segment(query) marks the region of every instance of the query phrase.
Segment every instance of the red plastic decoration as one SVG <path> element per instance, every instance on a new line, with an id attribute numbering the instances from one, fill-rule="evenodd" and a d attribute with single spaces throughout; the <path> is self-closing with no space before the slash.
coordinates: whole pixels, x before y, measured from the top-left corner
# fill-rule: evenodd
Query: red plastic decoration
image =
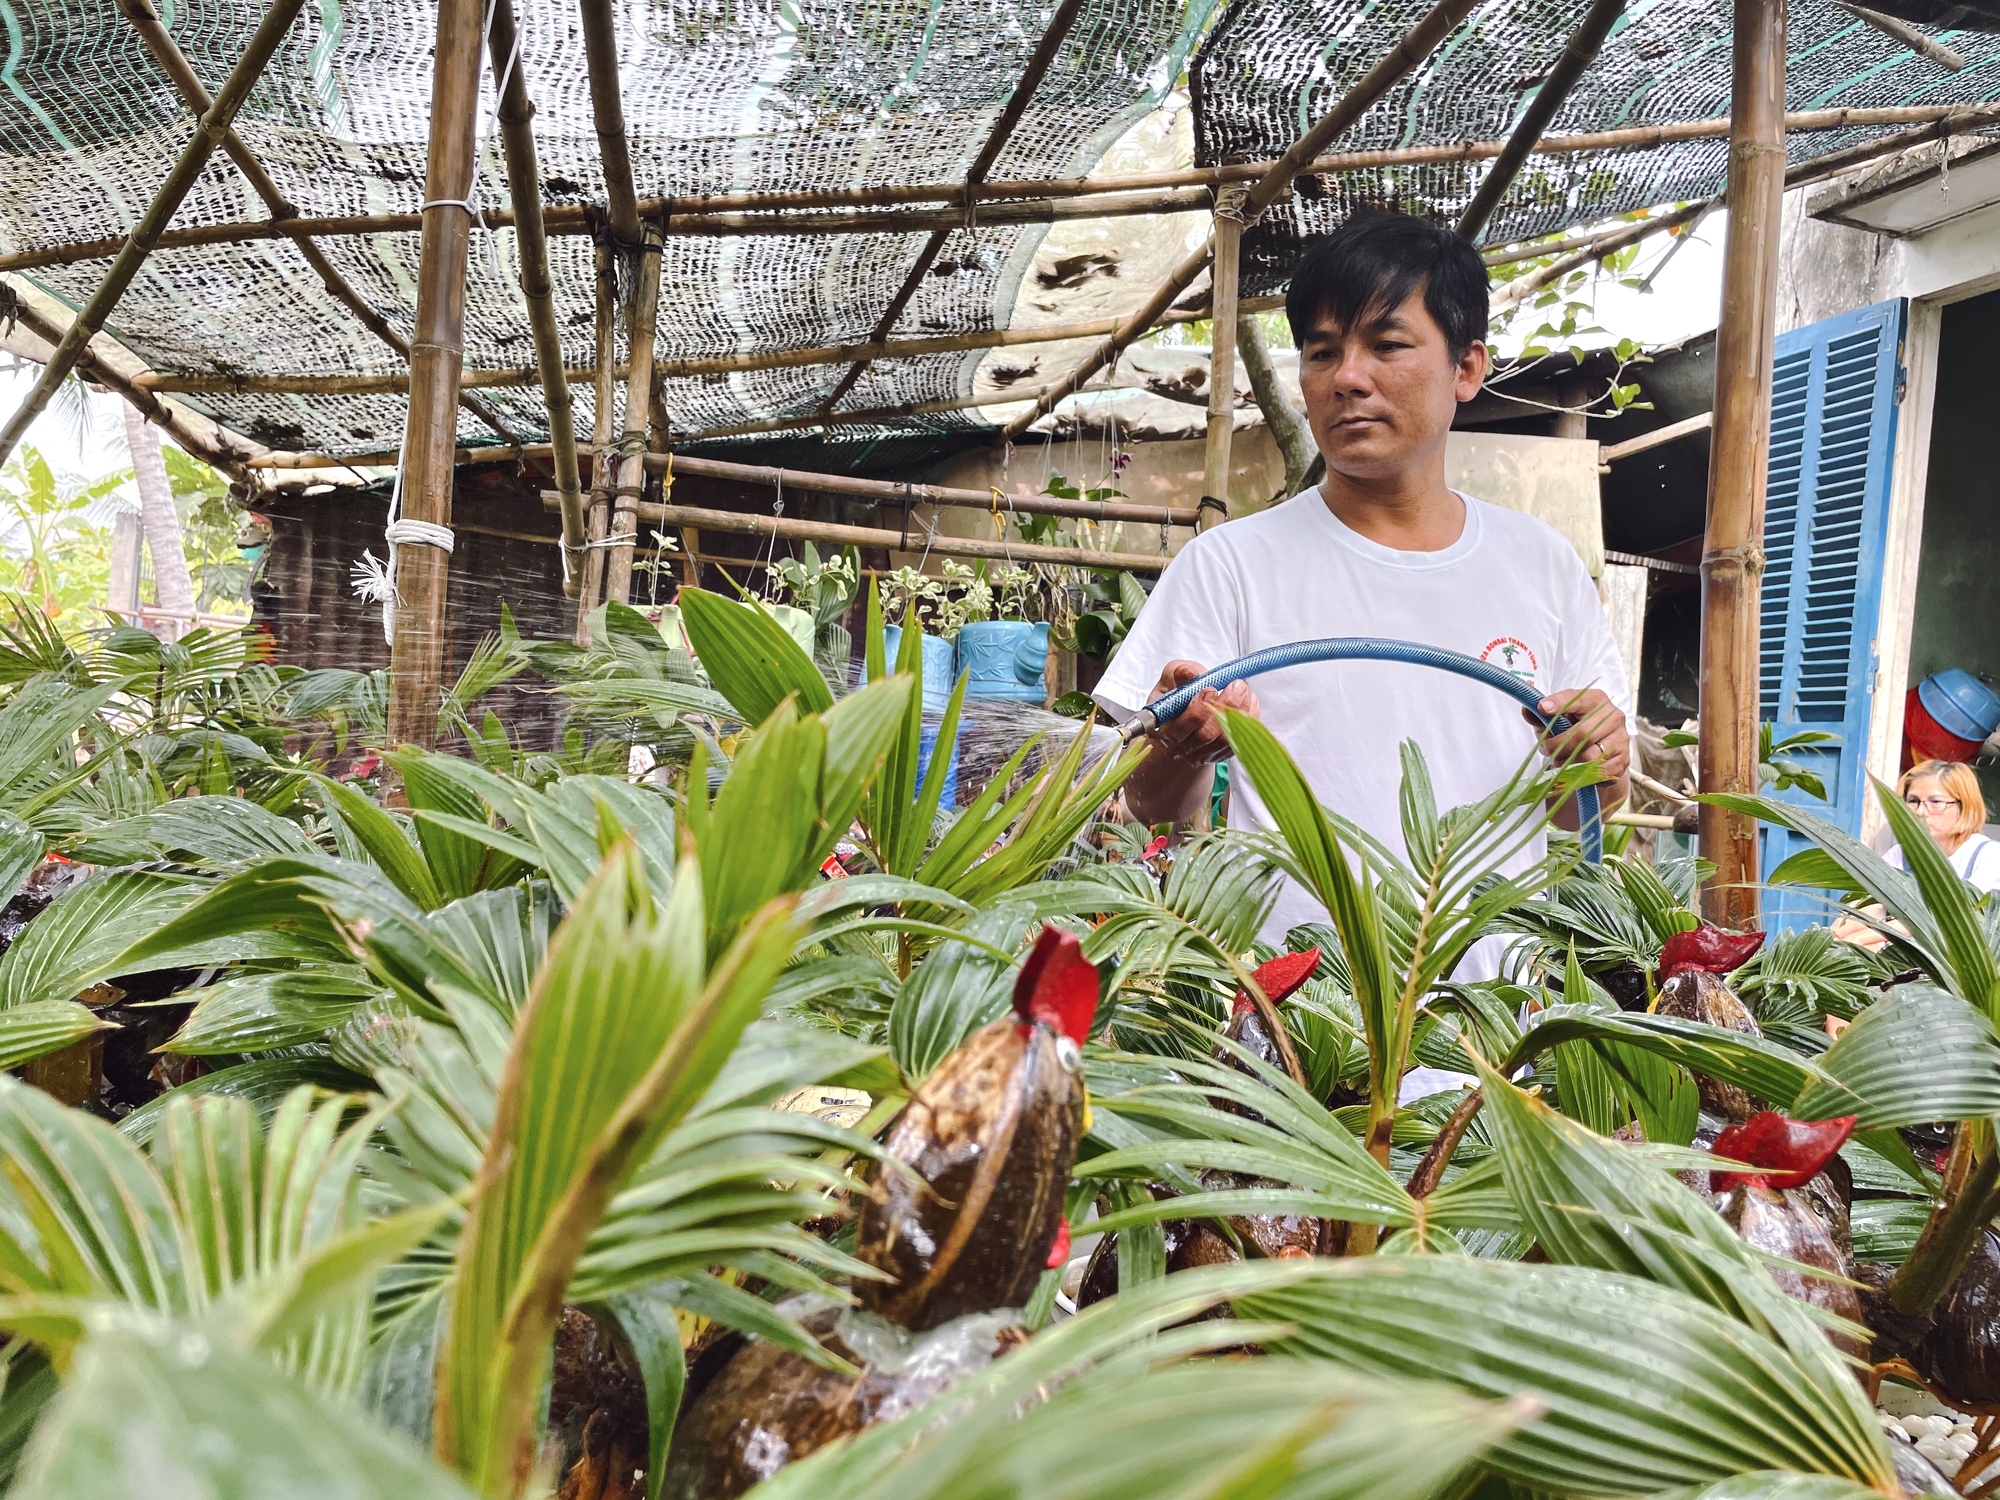
<path id="1" fill-rule="evenodd" d="M 1795 1121 L 1773 1111 L 1761 1112 L 1720 1132 L 1711 1149 L 1712 1154 L 1764 1170 L 1752 1172 L 1711 1172 L 1710 1189 L 1722 1193 L 1741 1185 L 1786 1189 L 1802 1186 L 1814 1176 L 1848 1139 L 1858 1118 L 1851 1115 L 1813 1122 Z"/>
<path id="2" fill-rule="evenodd" d="M 1098 970 L 1082 955 L 1080 942 L 1074 935 L 1046 923 L 1017 977 L 1012 1006 L 1024 1023 L 1045 1022 L 1080 1045 L 1087 1038 L 1096 1010 L 1099 994 Z"/>
<path id="3" fill-rule="evenodd" d="M 1683 971 L 1696 970 L 1719 974 L 1731 973 L 1757 953 L 1766 938 L 1764 932 L 1736 933 L 1704 924 L 1697 929 L 1674 934 L 1663 946 L 1659 966 L 1659 978 L 1664 981 Z"/>
<path id="4" fill-rule="evenodd" d="M 1165 835 L 1160 835 L 1151 841 L 1144 849 L 1141 856 L 1142 860 L 1149 861 L 1163 852 L 1167 846 L 1169 838 Z"/>
<path id="5" fill-rule="evenodd" d="M 1309 980 L 1320 960 L 1320 949 L 1315 947 L 1296 953 L 1281 953 L 1256 968 L 1252 974 L 1269 1000 L 1275 1005 L 1293 994 Z M 1241 1012 L 1255 1008 L 1247 990 L 1238 990 L 1232 1011 Z"/>
<path id="6" fill-rule="evenodd" d="M 1046 1269 L 1059 1269 L 1067 1263 L 1071 1248 L 1071 1230 L 1066 1217 L 1059 1217 L 1054 1237 L 1045 1264 Z"/>

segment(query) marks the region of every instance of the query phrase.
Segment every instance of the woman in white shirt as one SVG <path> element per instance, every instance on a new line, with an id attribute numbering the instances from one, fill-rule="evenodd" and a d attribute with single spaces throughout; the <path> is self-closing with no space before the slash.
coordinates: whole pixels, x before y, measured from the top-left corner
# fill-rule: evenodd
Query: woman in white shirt
<path id="1" fill-rule="evenodd" d="M 1926 824 L 1932 838 L 1956 872 L 1981 892 L 2000 890 L 2000 845 L 1981 832 L 1986 819 L 1986 807 L 1975 771 L 1965 763 L 1930 760 L 1917 764 L 1902 776 L 1898 789 L 1908 807 Z M 1888 852 L 1887 860 L 1899 869 L 1907 866 L 1899 845 Z"/>

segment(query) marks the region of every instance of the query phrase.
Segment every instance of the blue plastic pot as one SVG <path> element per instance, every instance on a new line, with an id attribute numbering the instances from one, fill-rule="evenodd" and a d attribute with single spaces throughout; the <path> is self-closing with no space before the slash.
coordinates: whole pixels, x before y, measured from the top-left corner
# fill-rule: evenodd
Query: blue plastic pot
<path id="1" fill-rule="evenodd" d="M 926 633 L 922 638 L 923 710 L 926 715 L 941 716 L 947 706 L 956 678 L 953 643 Z M 884 628 L 885 663 L 892 671 L 899 655 L 902 627 L 887 624 Z"/>
<path id="2" fill-rule="evenodd" d="M 1033 624 L 1019 621 L 971 622 L 960 629 L 957 646 L 959 670 L 969 674 L 968 699 L 1029 701 L 1039 704 L 1046 700 L 1045 674 L 1050 626 L 1046 623 Z"/>
<path id="3" fill-rule="evenodd" d="M 1991 687 L 1962 669 L 1949 669 L 1927 677 L 1918 686 L 1918 696 L 1924 708 L 1942 729 L 1964 741 L 1982 742 L 2000 728 L 2000 698 Z"/>
<path id="4" fill-rule="evenodd" d="M 955 738 L 948 759 L 942 770 L 944 780 L 938 806 L 941 813 L 957 806 L 959 755 L 959 744 Z M 941 725 L 938 721 L 926 721 L 921 726 L 919 752 L 919 793 L 924 790 L 928 781 L 936 741 Z"/>

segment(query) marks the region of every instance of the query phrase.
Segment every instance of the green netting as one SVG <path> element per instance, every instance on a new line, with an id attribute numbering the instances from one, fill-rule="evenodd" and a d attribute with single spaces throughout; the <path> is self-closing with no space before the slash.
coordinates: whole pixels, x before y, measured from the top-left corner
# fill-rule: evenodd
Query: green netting
<path id="1" fill-rule="evenodd" d="M 1275 157 L 1324 112 L 1429 8 L 1429 0 L 1232 0 L 1191 67 L 1199 163 Z M 1336 149 L 1364 150 L 1504 137 L 1587 9 L 1587 0 L 1487 0 L 1431 59 L 1366 114 Z M 1551 134 L 1581 133 L 1725 116 L 1732 84 L 1729 0 L 1634 0 L 1597 59 L 1555 115 Z M 2000 34 L 1950 31 L 1939 38 L 1968 61 L 1952 74 L 1826 0 L 1794 0 L 1789 6 L 1787 98 L 1789 110 L 1975 103 L 2000 98 Z M 1727 142 L 1717 139 L 1659 148 L 1534 157 L 1489 222 L 1483 241 L 1502 244 L 1645 207 L 1709 196 L 1725 185 Z M 1307 181 L 1244 239 L 1243 290 L 1250 295 L 1282 289 L 1303 238 L 1330 230 L 1357 204 L 1387 204 L 1453 221 L 1471 199 L 1490 163 L 1394 167 Z M 1880 127 L 1861 131 L 1796 133 L 1787 143 L 1793 161 L 1888 132 Z"/>
<path id="2" fill-rule="evenodd" d="M 961 181 L 1056 7 L 1052 0 L 622 0 L 615 12 L 637 187 L 642 196 Z M 1275 157 L 1396 41 L 1429 0 L 1232 0 L 1217 20 L 1217 0 L 1092 0 L 992 172 L 1003 179 L 1076 175 L 1172 88 L 1189 57 L 1199 161 Z M 112 0 L 0 0 L 0 253 L 123 233 L 191 133 L 191 117 Z M 422 200 L 434 6 L 403 0 L 315 0 L 239 117 L 237 128 L 302 214 L 413 212 Z M 159 250 L 112 319 L 111 330 L 158 370 L 200 374 L 400 374 L 403 362 L 330 297 L 289 242 Z M 806 347 L 865 339 L 917 257 L 923 234 L 669 238 L 658 331 L 663 359 Z M 1492 0 L 1337 145 L 1344 150 L 1503 136 L 1584 11 L 1588 0 Z M 1554 124 L 1562 133 L 1709 117 L 1728 109 L 1728 0 L 1638 0 Z M 2000 97 L 2000 37 L 1947 34 L 1970 65 L 1950 75 L 1823 0 L 1791 5 L 1791 107 L 1971 102 Z M 1488 239 L 1509 239 L 1718 190 L 1727 148 L 1707 140 L 1659 150 L 1536 159 L 1490 224 Z M 515 0 L 548 203 L 601 204 L 603 195 L 577 19 L 567 0 Z M 1475 190 L 1484 165 L 1385 170 L 1305 183 L 1246 241 L 1246 292 L 1279 288 L 1302 236 L 1330 228 L 1356 202 L 1390 202 L 1451 218 Z M 1007 326 L 1043 229 L 983 225 L 956 231 L 895 329 L 899 337 Z M 224 396 L 194 402 L 259 443 L 353 453 L 395 444 L 405 420 L 400 396 Z M 682 432 L 814 412 L 844 370 L 826 365 L 665 382 L 667 411 Z M 464 331 L 469 369 L 526 368 L 533 358 L 509 232 L 474 234 Z M 413 322 L 418 235 L 325 238 L 322 248 L 367 301 L 404 330 Z M 205 83 L 220 85 L 262 12 L 254 0 L 161 0 L 163 18 Z M 977 351 L 876 364 L 845 399 L 850 410 L 966 397 L 984 355 Z M 590 362 L 591 244 L 558 236 L 551 251 L 567 360 Z M 220 154 L 176 217 L 177 226 L 257 220 L 266 210 Z M 481 393 L 523 437 L 545 432 L 539 389 L 529 385 Z M 35 272 L 37 282 L 74 307 L 96 286 L 104 261 Z M 489 123 L 478 200 L 504 204 L 503 166 Z M 972 411 L 899 424 L 907 432 L 948 434 L 982 425 Z M 1792 140 L 1795 158 L 1857 138 L 1825 132 Z M 581 432 L 592 424 L 589 388 L 575 387 Z M 465 413 L 460 438 L 490 442 L 488 429 Z M 862 451 L 880 432 L 842 434 L 842 451 Z"/>
<path id="3" fill-rule="evenodd" d="M 616 7 L 622 90 L 640 196 L 961 181 L 1054 11 L 1052 0 L 872 0 L 674 0 Z M 191 118 L 112 0 L 0 1 L 0 251 L 24 250 L 126 231 L 191 131 Z M 238 131 L 305 216 L 414 211 L 421 205 L 435 7 L 402 0 L 321 0 L 310 6 L 237 121 Z M 199 373 L 395 374 L 402 363 L 329 296 L 289 243 L 162 249 L 127 295 L 109 329 L 158 369 Z M 854 342 L 867 337 L 915 259 L 922 234 L 668 239 L 658 337 L 663 358 Z M 1093 0 L 992 170 L 998 178 L 1078 175 L 1172 87 L 1216 0 Z M 602 203 L 602 183 L 577 19 L 565 0 L 516 0 L 524 72 L 532 98 L 546 201 Z M 955 234 L 896 328 L 900 335 L 1004 326 L 1041 229 L 985 226 Z M 220 420 L 269 446 L 367 450 L 400 436 L 404 401 L 392 396 L 229 396 L 198 398 Z M 815 408 L 843 371 L 831 366 L 668 383 L 667 402 L 677 429 L 694 430 Z M 475 233 L 464 334 L 469 368 L 520 368 L 533 363 L 529 329 L 514 286 L 513 235 Z M 322 248 L 371 305 L 404 330 L 413 322 L 417 234 L 323 239 Z M 246 0 L 162 2 L 162 18 L 206 85 L 220 85 L 262 12 Z M 897 362 L 864 380 L 856 398 L 874 406 L 969 396 L 976 355 Z M 588 240 L 551 241 L 566 360 L 589 363 L 593 281 Z M 266 210 L 220 155 L 175 219 L 176 226 L 263 218 Z M 526 435 L 545 429 L 538 389 L 490 389 L 485 397 Z M 90 294 L 104 262 L 35 272 L 36 282 L 74 306 Z M 498 136 L 489 135 L 477 199 L 494 208 L 506 203 Z M 466 414 L 461 439 L 490 442 L 492 433 Z M 589 430 L 589 392 L 579 387 L 579 424 Z"/>

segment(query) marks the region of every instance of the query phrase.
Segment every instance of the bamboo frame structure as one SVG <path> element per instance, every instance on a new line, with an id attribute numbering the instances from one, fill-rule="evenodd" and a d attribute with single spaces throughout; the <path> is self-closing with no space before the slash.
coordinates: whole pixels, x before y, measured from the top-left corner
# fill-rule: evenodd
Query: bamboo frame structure
<path id="1" fill-rule="evenodd" d="M 424 224 L 418 273 L 415 336 L 412 340 L 410 398 L 402 455 L 401 518 L 449 527 L 451 519 L 457 403 L 460 386 L 467 258 L 473 214 L 466 202 L 473 182 L 482 34 L 481 0 L 439 0 L 426 172 Z M 433 745 L 443 686 L 450 553 L 430 545 L 398 546 L 393 581 L 396 593 L 387 721 L 389 742 Z"/>
<path id="2" fill-rule="evenodd" d="M 1243 190 L 1233 188 L 1218 201 L 1212 228 L 1211 315 L 1212 330 L 1204 455 L 1203 491 L 1197 514 L 1213 506 L 1220 510 L 1219 520 L 1227 521 L 1230 472 L 1235 414 L 1235 352 L 1239 298 L 1240 243 L 1245 226 L 1242 217 Z"/>
<path id="3" fill-rule="evenodd" d="M 1458 221 L 1457 233 L 1475 244 L 1563 102 L 1597 56 L 1610 31 L 1625 10 L 1626 0 L 1594 0 L 1520 117 L 1511 136 Z"/>
<path id="4" fill-rule="evenodd" d="M 1400 39 L 1396 47 L 1348 90 L 1337 104 L 1246 190 L 1242 207 L 1243 223 L 1252 225 L 1290 186 L 1294 178 L 1441 42 L 1470 11 L 1475 0 L 1441 0 Z M 1013 441 L 1060 400 L 1117 357 L 1127 345 L 1145 333 L 1211 261 L 1215 239 L 1212 231 L 1206 243 L 1183 260 L 1140 309 L 1128 317 L 1111 336 L 1058 383 L 1057 391 L 1038 400 L 1034 409 L 1013 420 L 1003 430 L 1003 440 Z"/>
<path id="5" fill-rule="evenodd" d="M 0 463 L 4 463 L 65 378 L 74 370 L 90 340 L 103 326 L 162 237 L 173 216 L 222 141 L 231 121 L 296 19 L 304 0 L 274 0 L 216 98 L 198 120 L 191 138 L 120 249 L 100 285 L 65 332 L 31 391 L 0 431 Z"/>
<path id="6" fill-rule="evenodd" d="M 654 361 L 654 381 L 863 361 L 870 362 L 992 348 L 1017 347 L 1101 336 L 1116 330 L 1122 320 L 1109 318 L 1084 322 L 806 349 L 757 351 L 743 354 Z M 165 393 L 394 394 L 407 390 L 407 376 L 332 376 L 151 373 L 137 378 L 140 385 Z M 464 376 L 469 385 L 482 388 L 528 387 L 540 383 L 534 369 L 469 370 Z M 566 371 L 571 382 L 596 380 L 595 365 Z M 1207 317 L 1206 309 L 1191 309 L 1158 321 L 1187 321 Z M 627 376 L 630 366 L 618 366 L 613 377 Z"/>
<path id="7" fill-rule="evenodd" d="M 199 117 L 211 107 L 212 99 L 154 9 L 151 0 L 118 0 L 119 6 L 185 102 Z M 291 240 L 328 293 L 401 360 L 409 360 L 409 344 L 330 261 L 311 234 L 296 234 Z M 297 210 L 232 126 L 223 136 L 221 145 L 278 225 L 298 219 Z M 488 403 L 475 394 L 461 392 L 461 404 L 504 440 L 517 442 L 520 438 Z"/>
<path id="8" fill-rule="evenodd" d="M 518 36 L 511 0 L 493 0 L 489 34 L 490 63 L 500 94 L 497 111 L 511 201 L 514 207 L 521 288 L 535 345 L 536 363 L 546 408 L 556 486 L 562 499 L 564 593 L 573 598 L 580 595 L 579 563 L 586 539 L 574 422 L 554 301 L 547 240 L 541 217 L 540 175 L 532 125 L 535 112 L 517 56 Z"/>
<path id="9" fill-rule="evenodd" d="M 770 350 L 654 362 L 654 379 L 695 378 L 743 372 L 922 357 L 933 354 L 1117 336 L 1131 319 L 1107 318 L 1074 323 L 806 349 Z M 1490 268 L 1571 250 L 1565 258 L 1495 290 L 1495 312 L 1503 310 L 1573 270 L 1638 240 L 1684 224 L 1722 204 L 1718 197 L 1602 232 L 1490 251 L 1483 258 Z M 151 372 L 133 378 L 138 387 L 169 394 L 399 394 L 409 389 L 406 375 L 345 376 L 202 374 Z M 1926 143 L 2000 123 L 2000 104 L 1929 112 L 1926 124 L 1804 160 L 1787 170 L 1786 185 L 1795 188 Z M 531 369 L 465 371 L 465 384 L 482 389 L 538 385 L 541 375 Z M 1161 324 L 1208 319 L 1205 297 L 1200 305 L 1166 306 L 1131 338 Z M 1242 300 L 1238 313 L 1274 310 L 1283 306 L 1282 295 Z M 1059 380 L 1043 387 L 1043 398 L 1074 393 Z M 595 366 L 567 370 L 570 381 L 595 379 Z M 798 428 L 825 425 L 820 417 L 783 419 Z M 355 457 L 335 463 L 364 463 Z"/>
<path id="10" fill-rule="evenodd" d="M 925 527 L 900 531 L 641 501 L 636 508 L 638 518 L 658 524 L 714 532 L 910 552 L 925 552 L 945 556 L 1136 572 L 1161 572 L 1171 560 L 1170 555 L 1113 552 L 937 534 Z"/>
<path id="11" fill-rule="evenodd" d="M 660 234 L 649 223 L 644 227 L 628 321 L 629 367 L 617 483 L 607 544 L 603 591 L 604 602 L 628 603 L 637 518 L 636 507 L 643 484 L 648 422 L 652 408 L 653 360 L 662 263 Z"/>
<path id="12" fill-rule="evenodd" d="M 951 202 L 965 190 L 956 182 L 835 191 L 746 193 L 635 200 L 636 216 L 659 220 L 667 236 L 702 235 L 912 232 L 963 222 L 962 208 L 925 219 L 882 213 L 835 217 L 837 210 L 893 207 L 902 203 Z M 1032 200 L 1032 210 L 980 207 L 980 222 L 1054 222 L 1058 200 L 1104 197 L 1110 208 L 1063 209 L 1062 218 L 1205 209 L 1207 189 L 1254 180 L 1274 164 L 1257 162 L 1112 177 L 988 182 L 973 194 L 977 205 Z M 420 215 L 406 212 L 225 223 L 169 230 L 157 246 L 166 249 L 312 237 L 321 238 L 419 231 Z M 1728 135 L 1727 118 L 1547 137 L 1536 143 L 1535 154 L 1555 155 L 1604 150 L 1643 150 Z M 1309 161 L 1297 174 L 1315 176 L 1386 167 L 1475 161 L 1499 156 L 1508 142 L 1489 140 L 1339 153 Z M 1962 110 L 1962 105 L 1807 110 L 1786 116 L 1788 131 L 1799 132 L 1930 123 Z M 0 272 L 32 270 L 115 256 L 124 242 L 115 237 L 0 254 Z M 592 234 L 594 208 L 553 204 L 544 208 L 545 231 L 556 236 Z M 514 226 L 511 210 L 488 210 L 485 221 L 494 229 Z"/>
<path id="13" fill-rule="evenodd" d="M 1083 8 L 1086 0 L 1062 0 L 1021 74 L 965 178 L 962 193 L 964 216 L 960 224 L 934 228 L 871 334 L 871 343 L 886 341 L 953 231 L 972 224 L 977 205 L 976 193 L 1011 136 Z M 820 414 L 829 416 L 862 375 L 867 365 L 854 362 L 820 405 Z"/>
<path id="14" fill-rule="evenodd" d="M 1786 179 L 1783 111 L 1786 59 L 1785 0 L 1735 0 L 1731 146 L 1725 247 L 1702 581 L 1698 778 L 1702 793 L 1754 794 L 1759 790 L 1758 723 L 1760 707 L 1759 611 L 1766 481 L 1769 450 L 1782 202 Z M 1759 920 L 1757 826 L 1750 816 L 1704 802 L 1699 811 L 1699 851 L 1716 869 L 1702 893 L 1703 915 L 1722 926 L 1747 930 Z"/>
<path id="15" fill-rule="evenodd" d="M 77 370 L 88 380 L 114 391 L 146 418 L 166 431 L 178 445 L 247 490 L 258 488 L 257 471 L 250 466 L 259 455 L 237 452 L 210 440 L 153 393 L 137 386 L 87 346 L 78 361 Z M 47 318 L 4 286 L 0 286 L 0 325 L 13 320 L 52 348 L 60 344 L 66 329 Z"/>

